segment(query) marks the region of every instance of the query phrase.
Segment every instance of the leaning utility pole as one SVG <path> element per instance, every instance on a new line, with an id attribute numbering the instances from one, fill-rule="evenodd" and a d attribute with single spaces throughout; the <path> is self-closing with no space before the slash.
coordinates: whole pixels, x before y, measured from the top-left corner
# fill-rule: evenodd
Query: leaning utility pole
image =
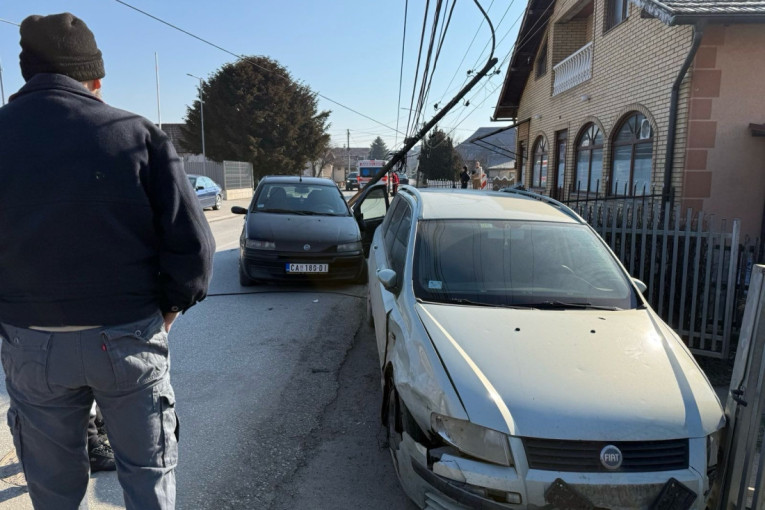
<path id="1" fill-rule="evenodd" d="M 395 153 L 392 159 L 386 163 L 368 183 L 365 187 L 375 184 L 400 161 L 405 158 L 409 150 L 427 134 L 429 130 L 441 120 L 497 63 L 498 59 L 493 56 L 485 65 L 448 104 L 441 108 L 439 112 L 412 137 L 405 139 L 405 143 L 402 149 Z M 361 189 L 348 201 L 349 205 L 353 205 L 361 193 Z"/>

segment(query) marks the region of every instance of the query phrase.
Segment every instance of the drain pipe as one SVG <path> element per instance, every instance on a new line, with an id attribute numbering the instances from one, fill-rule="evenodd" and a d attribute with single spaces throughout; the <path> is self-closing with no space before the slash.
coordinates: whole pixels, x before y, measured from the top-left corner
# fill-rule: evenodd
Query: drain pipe
<path id="1" fill-rule="evenodd" d="M 671 90 L 668 131 L 665 157 L 664 174 L 663 205 L 665 205 L 670 199 L 675 143 L 677 124 L 677 113 L 678 107 L 680 86 L 688 71 L 699 47 L 703 36 L 705 22 L 701 21 L 694 25 L 693 30 L 693 39 L 691 48 L 680 70 Z"/>

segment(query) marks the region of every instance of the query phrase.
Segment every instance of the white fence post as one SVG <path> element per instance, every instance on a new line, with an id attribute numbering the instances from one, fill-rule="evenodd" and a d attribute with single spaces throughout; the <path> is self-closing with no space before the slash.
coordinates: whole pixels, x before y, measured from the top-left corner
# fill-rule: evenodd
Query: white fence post
<path id="1" fill-rule="evenodd" d="M 762 455 L 756 469 L 754 464 L 765 401 L 765 394 L 762 390 L 765 373 L 765 282 L 765 265 L 756 265 L 753 270 L 739 339 L 738 348 L 725 409 L 728 420 L 722 467 L 721 493 L 718 510 L 727 510 L 751 508 L 763 510 L 765 474 Z M 754 480 L 753 499 L 749 507 L 749 483 Z"/>

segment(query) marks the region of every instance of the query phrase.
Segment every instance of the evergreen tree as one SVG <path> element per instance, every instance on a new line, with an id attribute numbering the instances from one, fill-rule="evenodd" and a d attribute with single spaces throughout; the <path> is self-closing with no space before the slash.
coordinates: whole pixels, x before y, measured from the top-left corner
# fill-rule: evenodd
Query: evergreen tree
<path id="1" fill-rule="evenodd" d="M 419 170 L 426 179 L 439 179 L 452 180 L 456 179 L 461 169 L 462 161 L 461 157 L 454 148 L 452 140 L 441 130 L 437 128 L 430 132 L 423 144 L 419 157 Z"/>
<path id="2" fill-rule="evenodd" d="M 319 158 L 329 143 L 328 122 L 329 111 L 318 112 L 316 94 L 305 85 L 294 81 L 286 69 L 277 62 L 266 57 L 247 57 L 222 66 L 203 86 L 205 143 L 208 158 L 216 161 L 231 160 L 252 162 L 254 178 L 269 174 L 298 174 L 309 162 Z M 183 131 L 186 149 L 201 154 L 201 126 L 200 103 L 198 99 L 187 110 L 186 125 Z"/>
<path id="3" fill-rule="evenodd" d="M 383 160 L 387 159 L 389 151 L 385 143 L 379 135 L 372 143 L 370 148 L 369 159 Z"/>

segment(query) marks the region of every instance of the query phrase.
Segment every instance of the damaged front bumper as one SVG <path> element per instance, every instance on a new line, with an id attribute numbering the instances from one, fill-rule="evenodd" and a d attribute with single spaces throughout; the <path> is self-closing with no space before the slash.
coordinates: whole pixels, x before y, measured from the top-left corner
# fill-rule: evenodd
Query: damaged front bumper
<path id="1" fill-rule="evenodd" d="M 703 509 L 705 505 L 705 479 L 692 468 L 665 472 L 635 473 L 614 472 L 610 473 L 575 473 L 527 469 L 522 458 L 514 467 L 500 466 L 451 454 L 443 449 L 429 450 L 404 433 L 398 457 L 400 477 L 405 490 L 422 508 L 455 510 L 474 509 L 488 510 L 564 508 L 568 509 L 619 510 L 635 509 L 690 510 Z"/>

